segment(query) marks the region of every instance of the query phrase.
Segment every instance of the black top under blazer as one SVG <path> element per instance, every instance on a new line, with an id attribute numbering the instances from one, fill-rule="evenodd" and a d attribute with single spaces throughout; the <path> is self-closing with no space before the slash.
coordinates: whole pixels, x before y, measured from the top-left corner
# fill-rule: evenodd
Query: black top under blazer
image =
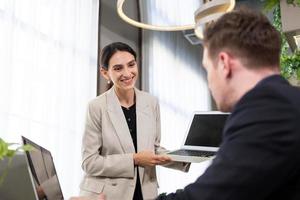
<path id="1" fill-rule="evenodd" d="M 235 106 L 230 117 L 228 119 L 223 132 L 223 141 L 217 154 L 210 167 L 193 183 L 185 187 L 184 190 L 164 196 L 159 197 L 158 199 L 173 200 L 300 200 L 300 89 L 295 87 L 290 86 L 288 82 L 279 75 L 274 75 L 268 77 L 261 81 L 251 90 L 244 95 Z"/>

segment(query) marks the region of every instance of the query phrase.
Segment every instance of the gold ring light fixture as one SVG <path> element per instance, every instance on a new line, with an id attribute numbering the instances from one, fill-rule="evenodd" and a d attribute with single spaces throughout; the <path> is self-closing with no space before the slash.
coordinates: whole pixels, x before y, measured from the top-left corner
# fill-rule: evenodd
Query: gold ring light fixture
<path id="1" fill-rule="evenodd" d="M 185 30 L 194 29 L 194 24 L 189 25 L 175 26 L 161 26 L 148 24 L 136 21 L 130 18 L 124 13 L 123 9 L 123 5 L 125 2 L 125 0 L 118 0 L 117 3 L 117 11 L 119 16 L 126 22 L 134 26 L 144 29 L 154 30 L 159 31 L 181 31 Z"/>
<path id="2" fill-rule="evenodd" d="M 230 11 L 234 9 L 235 4 L 235 0 L 204 0 L 203 4 L 200 8 L 196 10 L 195 15 L 195 24 L 178 26 L 161 26 L 149 24 L 144 23 L 136 21 L 130 18 L 124 13 L 123 9 L 123 5 L 125 2 L 125 0 L 118 0 L 117 3 L 117 12 L 120 17 L 126 22 L 134 26 L 144 29 L 160 31 L 180 31 L 192 29 L 195 29 L 195 35 L 201 39 L 203 38 L 203 31 L 206 24 L 214 20 L 215 20 L 225 13 Z"/>
<path id="3" fill-rule="evenodd" d="M 194 15 L 195 17 L 195 33 L 198 38 L 203 39 L 203 33 L 205 25 L 217 19 L 224 14 L 233 10 L 235 5 L 235 0 L 205 0 L 204 4 L 198 9 L 196 10 Z"/>

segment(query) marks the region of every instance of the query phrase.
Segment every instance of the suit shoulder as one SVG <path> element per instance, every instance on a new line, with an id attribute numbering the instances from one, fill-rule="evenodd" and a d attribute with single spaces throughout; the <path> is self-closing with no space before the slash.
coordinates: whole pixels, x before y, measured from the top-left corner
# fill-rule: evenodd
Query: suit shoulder
<path id="1" fill-rule="evenodd" d="M 251 90 L 244 95 L 240 101 L 240 103 L 245 102 L 253 102 L 251 101 L 260 102 L 264 102 L 265 105 L 271 105 L 268 103 L 274 103 L 274 104 L 278 103 L 282 105 L 286 105 L 290 104 L 291 105 L 295 104 L 295 102 L 300 102 L 300 89 L 292 86 L 288 84 L 289 83 L 281 78 L 275 77 L 276 79 L 265 81 L 261 83 L 256 86 Z"/>
<path id="2" fill-rule="evenodd" d="M 154 100 L 157 98 L 155 97 L 149 93 L 144 91 L 139 90 L 138 93 L 145 98 L 148 98 Z"/>
<path id="3" fill-rule="evenodd" d="M 139 93 L 140 98 L 142 98 L 144 102 L 146 102 L 154 104 L 158 103 L 158 99 L 154 96 L 147 92 L 142 91 L 138 90 L 138 95 Z"/>
<path id="4" fill-rule="evenodd" d="M 100 95 L 96 97 L 89 101 L 88 106 L 89 104 L 89 108 L 97 109 L 97 108 L 99 109 L 105 105 L 106 105 L 106 98 L 107 92 L 105 92 Z"/>
<path id="5" fill-rule="evenodd" d="M 299 123 L 300 112 L 300 108 L 299 104 L 300 100 L 300 90 L 297 89 L 285 83 L 276 82 L 274 83 L 269 83 L 263 84 L 253 89 L 244 95 L 240 100 L 235 106 L 230 117 L 232 122 L 236 125 L 243 126 L 254 124 L 259 124 L 272 121 L 276 125 L 282 125 L 276 122 L 286 121 Z"/>

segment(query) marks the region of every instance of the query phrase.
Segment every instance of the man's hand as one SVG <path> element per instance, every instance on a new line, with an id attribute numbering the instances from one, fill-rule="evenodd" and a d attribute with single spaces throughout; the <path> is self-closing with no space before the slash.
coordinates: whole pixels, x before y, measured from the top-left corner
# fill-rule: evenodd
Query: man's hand
<path id="1" fill-rule="evenodd" d="M 68 200 L 105 200 L 106 199 L 104 194 L 102 193 L 95 199 L 93 199 L 88 197 L 82 196 L 76 197 L 72 197 Z"/>
<path id="2" fill-rule="evenodd" d="M 104 194 L 102 193 L 101 193 L 98 198 L 97 200 L 105 200 L 106 198 Z"/>
<path id="3" fill-rule="evenodd" d="M 38 198 L 41 199 L 45 198 L 45 196 L 46 196 L 42 187 L 41 186 L 37 186 L 36 190 L 37 192 Z"/>

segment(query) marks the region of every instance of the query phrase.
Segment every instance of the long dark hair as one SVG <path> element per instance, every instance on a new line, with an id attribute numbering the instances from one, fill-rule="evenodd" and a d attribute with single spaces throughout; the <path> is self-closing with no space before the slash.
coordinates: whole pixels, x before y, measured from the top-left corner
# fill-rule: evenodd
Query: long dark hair
<path id="1" fill-rule="evenodd" d="M 100 67 L 102 67 L 107 70 L 108 70 L 109 61 L 112 56 L 118 51 L 124 51 L 128 52 L 134 56 L 134 57 L 136 61 L 136 52 L 128 45 L 124 43 L 120 42 L 114 42 L 104 47 L 100 53 Z"/>

